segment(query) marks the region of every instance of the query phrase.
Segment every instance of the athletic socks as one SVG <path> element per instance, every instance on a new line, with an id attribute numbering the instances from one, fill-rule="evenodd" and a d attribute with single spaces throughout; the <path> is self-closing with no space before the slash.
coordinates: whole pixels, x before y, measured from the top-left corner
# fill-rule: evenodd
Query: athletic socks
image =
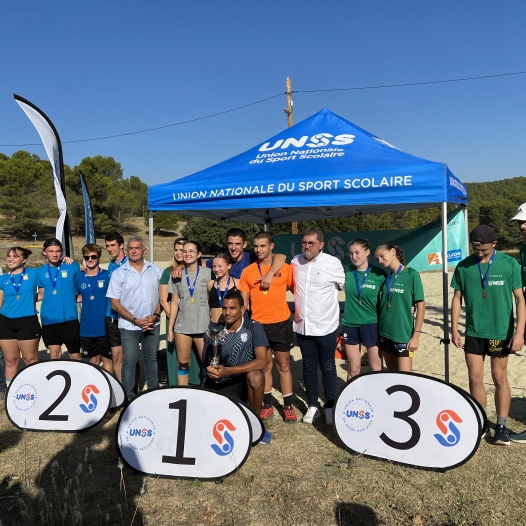
<path id="1" fill-rule="evenodd" d="M 497 425 L 501 425 L 505 427 L 507 427 L 507 425 L 508 417 L 502 417 L 498 415 L 497 416 Z"/>
<path id="2" fill-rule="evenodd" d="M 263 403 L 265 406 L 269 406 L 272 405 L 271 392 L 271 391 L 269 392 L 264 392 Z"/>
<path id="3" fill-rule="evenodd" d="M 284 407 L 290 406 L 292 405 L 292 401 L 293 393 L 287 395 L 283 395 L 283 403 Z"/>
<path id="4" fill-rule="evenodd" d="M 11 380 L 12 379 L 9 379 L 5 378 L 5 380 L 7 388 L 10 386 Z"/>

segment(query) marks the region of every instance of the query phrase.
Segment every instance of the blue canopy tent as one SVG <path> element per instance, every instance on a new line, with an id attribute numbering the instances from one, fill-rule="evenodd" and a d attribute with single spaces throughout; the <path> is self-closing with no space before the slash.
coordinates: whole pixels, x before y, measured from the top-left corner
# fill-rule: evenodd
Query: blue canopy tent
<path id="1" fill-rule="evenodd" d="M 241 154 L 201 171 L 175 181 L 150 187 L 148 203 L 150 214 L 150 248 L 153 258 L 153 213 L 163 211 L 218 219 L 262 223 L 267 228 L 273 223 L 322 219 L 438 206 L 442 207 L 443 254 L 447 254 L 447 203 L 467 206 L 467 189 L 451 172 L 446 164 L 426 160 L 405 153 L 387 142 L 325 109 Z M 447 265 L 443 265 L 444 339 L 446 354 L 446 382 L 449 376 L 448 357 L 449 334 Z"/>

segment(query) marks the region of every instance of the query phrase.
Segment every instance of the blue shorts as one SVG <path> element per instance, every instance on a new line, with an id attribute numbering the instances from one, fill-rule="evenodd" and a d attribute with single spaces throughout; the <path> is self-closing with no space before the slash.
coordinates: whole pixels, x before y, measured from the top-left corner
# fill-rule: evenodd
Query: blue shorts
<path id="1" fill-rule="evenodd" d="M 369 324 L 356 327 L 352 327 L 342 326 L 343 341 L 347 344 L 354 345 L 362 344 L 368 347 L 373 347 L 378 345 L 378 324 Z"/>

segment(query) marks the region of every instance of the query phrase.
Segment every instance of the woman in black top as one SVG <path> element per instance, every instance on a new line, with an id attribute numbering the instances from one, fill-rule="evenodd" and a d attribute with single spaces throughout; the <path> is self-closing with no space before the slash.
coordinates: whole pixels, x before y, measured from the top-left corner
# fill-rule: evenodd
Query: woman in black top
<path id="1" fill-rule="evenodd" d="M 222 300 L 229 290 L 237 290 L 238 280 L 229 275 L 229 271 L 232 266 L 229 254 L 216 254 L 213 260 L 213 264 L 212 268 L 216 278 L 209 281 L 207 285 L 208 293 L 208 298 L 211 316 L 211 322 L 215 324 L 224 322 L 222 315 Z"/>

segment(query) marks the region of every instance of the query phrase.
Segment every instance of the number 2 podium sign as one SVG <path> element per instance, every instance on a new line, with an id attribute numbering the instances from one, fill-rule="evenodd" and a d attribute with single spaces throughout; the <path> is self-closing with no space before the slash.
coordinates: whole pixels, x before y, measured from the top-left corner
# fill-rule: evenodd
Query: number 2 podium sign
<path id="1" fill-rule="evenodd" d="M 36 431 L 59 431 L 70 432 L 86 430 L 98 424 L 108 410 L 112 396 L 112 389 L 106 375 L 96 366 L 78 361 L 43 361 L 29 366 L 18 373 L 12 381 L 6 395 L 6 413 L 13 424 L 19 428 Z"/>
<path id="2" fill-rule="evenodd" d="M 236 401 L 224 395 L 204 389 L 181 387 L 171 387 L 151 390 L 137 396 L 121 414 L 116 431 L 116 442 L 118 451 L 127 465 L 146 474 L 165 477 L 207 480 L 220 479 L 238 470 L 248 457 L 252 443 L 252 428 L 247 414 Z"/>
<path id="3" fill-rule="evenodd" d="M 346 449 L 373 458 L 388 460 L 413 467 L 442 471 L 460 466 L 472 457 L 480 442 L 481 432 L 486 424 L 484 413 L 478 403 L 467 393 L 457 387 L 437 379 L 414 373 L 382 372 L 378 373 L 365 373 L 350 380 L 339 394 L 334 407 L 334 425 L 336 432 Z"/>

